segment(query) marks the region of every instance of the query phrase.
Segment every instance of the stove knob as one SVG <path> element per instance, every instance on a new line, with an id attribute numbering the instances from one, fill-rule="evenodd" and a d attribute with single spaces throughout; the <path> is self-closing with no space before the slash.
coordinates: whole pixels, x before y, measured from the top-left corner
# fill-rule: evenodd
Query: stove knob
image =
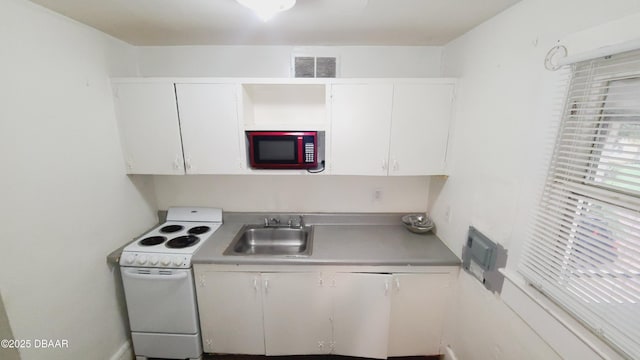
<path id="1" fill-rule="evenodd" d="M 157 265 L 159 261 L 157 257 L 156 256 L 152 256 L 149 261 L 151 265 Z"/>
<path id="2" fill-rule="evenodd" d="M 125 258 L 125 262 L 128 264 L 133 264 L 135 260 L 135 255 L 131 254 L 130 254 Z"/>
<path id="3" fill-rule="evenodd" d="M 165 256 L 165 257 L 162 258 L 161 263 L 164 266 L 169 266 L 171 264 L 171 260 L 170 258 Z"/>
<path id="4" fill-rule="evenodd" d="M 183 263 L 183 258 L 179 257 L 176 257 L 173 262 L 176 266 L 181 266 Z"/>
<path id="5" fill-rule="evenodd" d="M 145 255 L 140 255 L 137 260 L 138 264 L 142 265 L 146 263 L 147 261 L 147 256 Z"/>

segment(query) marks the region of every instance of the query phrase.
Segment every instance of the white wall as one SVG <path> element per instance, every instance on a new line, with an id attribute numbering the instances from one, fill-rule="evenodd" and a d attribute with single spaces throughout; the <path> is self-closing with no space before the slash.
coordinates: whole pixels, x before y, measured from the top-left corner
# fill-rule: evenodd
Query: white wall
<path id="1" fill-rule="evenodd" d="M 117 293 L 115 274 L 106 262 L 106 255 L 155 223 L 155 203 L 144 198 L 152 187 L 141 179 L 134 183 L 125 174 L 115 121 L 109 77 L 136 75 L 135 48 L 24 0 L 2 0 L 0 4 L 0 78 L 2 82 L 0 89 L 0 147 L 3 157 L 0 183 L 0 288 L 15 339 L 65 339 L 69 341 L 68 349 L 21 349 L 22 359 L 108 359 L 125 343 L 128 335 Z"/>
<path id="2" fill-rule="evenodd" d="M 137 48 L 140 75 L 149 77 L 172 76 L 251 77 L 291 77 L 291 54 L 322 56 L 337 56 L 339 60 L 338 75 L 344 77 L 435 77 L 440 75 L 442 47 L 432 46 L 345 46 L 325 47 L 263 46 L 149 46 Z"/>
<path id="3" fill-rule="evenodd" d="M 509 249 L 511 267 L 526 233 L 525 229 L 535 206 L 546 164 L 554 118 L 554 89 L 557 74 L 545 70 L 543 64 L 546 53 L 557 41 L 594 26 L 640 11 L 640 2 L 629 0 L 600 1 L 596 0 L 524 0 L 445 46 L 443 53 L 443 75 L 459 77 L 458 106 L 452 151 L 453 157 L 451 175 L 446 182 L 431 181 L 431 212 L 438 226 L 438 236 L 460 255 L 470 224 Z M 460 282 L 460 301 L 446 338 L 459 359 L 551 359 L 561 357 L 551 349 L 499 298 L 489 295 L 463 271 Z M 470 323 L 469 316 L 480 311 L 482 326 Z M 569 46 L 569 52 L 577 51 Z M 555 334 L 543 334 L 542 338 Z"/>
<path id="4" fill-rule="evenodd" d="M 284 211 L 309 212 L 425 212 L 428 199 L 429 177 L 300 176 L 288 176 L 272 175 L 248 176 L 156 176 L 154 180 L 158 205 L 162 209 L 175 205 L 220 206 L 226 211 Z M 380 195 L 379 199 L 374 196 L 377 190 Z"/>
<path id="5" fill-rule="evenodd" d="M 14 339 L 13 335 L 6 312 L 2 298 L 0 293 L 0 339 Z M 0 347 L 0 357 L 4 360 L 20 360 L 19 354 L 16 348 L 6 348 Z"/>

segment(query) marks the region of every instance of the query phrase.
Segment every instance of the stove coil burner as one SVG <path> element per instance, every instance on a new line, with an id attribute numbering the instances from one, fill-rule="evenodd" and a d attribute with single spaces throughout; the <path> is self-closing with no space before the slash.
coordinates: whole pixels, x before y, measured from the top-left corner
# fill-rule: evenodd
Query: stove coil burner
<path id="1" fill-rule="evenodd" d="M 180 236 L 172 239 L 170 240 L 166 243 L 166 247 L 170 248 L 174 248 L 176 249 L 189 247 L 194 245 L 198 243 L 200 239 L 197 236 L 193 235 L 183 235 L 185 236 Z"/>
<path id="2" fill-rule="evenodd" d="M 198 235 L 208 232 L 210 229 L 210 227 L 206 226 L 199 226 L 189 229 L 188 232 L 189 234 Z"/>
<path id="3" fill-rule="evenodd" d="M 166 239 L 166 237 L 160 236 L 153 236 L 140 240 L 139 244 L 143 246 L 152 246 L 157 245 L 163 243 Z"/>
<path id="4" fill-rule="evenodd" d="M 162 227 L 160 230 L 161 233 L 172 233 L 177 232 L 183 229 L 184 227 L 180 225 L 169 225 Z"/>

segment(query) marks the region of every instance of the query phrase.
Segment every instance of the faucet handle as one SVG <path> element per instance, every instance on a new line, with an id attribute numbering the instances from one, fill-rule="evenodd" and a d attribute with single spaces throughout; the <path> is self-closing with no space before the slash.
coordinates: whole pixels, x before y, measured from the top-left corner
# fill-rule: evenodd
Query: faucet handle
<path id="1" fill-rule="evenodd" d="M 304 227 L 304 225 L 303 216 L 299 214 L 297 222 L 298 223 L 294 222 L 294 217 L 289 218 L 288 223 L 289 227 L 294 228 L 300 228 Z"/>
<path id="2" fill-rule="evenodd" d="M 265 220 L 265 224 L 267 227 L 272 226 L 276 226 L 276 227 L 280 225 L 280 219 L 278 218 L 273 217 L 268 219 L 266 217 Z"/>

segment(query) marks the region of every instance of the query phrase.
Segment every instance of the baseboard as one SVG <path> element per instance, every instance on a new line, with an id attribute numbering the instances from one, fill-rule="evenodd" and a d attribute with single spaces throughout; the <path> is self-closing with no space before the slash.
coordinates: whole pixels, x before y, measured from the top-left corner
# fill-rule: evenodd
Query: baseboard
<path id="1" fill-rule="evenodd" d="M 126 342 L 122 344 L 120 348 L 110 357 L 110 360 L 132 360 L 134 356 L 131 345 L 130 341 L 127 340 Z"/>
<path id="2" fill-rule="evenodd" d="M 453 350 L 450 346 L 446 346 L 445 349 L 444 354 L 442 357 L 443 360 L 457 360 L 457 358 Z"/>

